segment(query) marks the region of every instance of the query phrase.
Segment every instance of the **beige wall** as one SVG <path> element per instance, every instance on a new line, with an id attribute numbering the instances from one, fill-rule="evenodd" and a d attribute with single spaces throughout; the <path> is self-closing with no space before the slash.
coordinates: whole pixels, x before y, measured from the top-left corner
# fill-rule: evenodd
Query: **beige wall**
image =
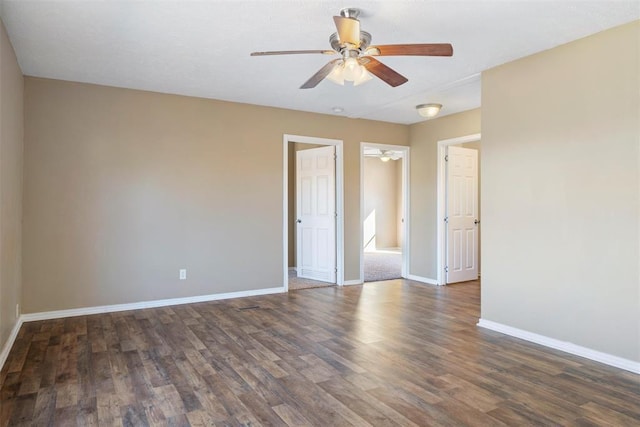
<path id="1" fill-rule="evenodd" d="M 410 188 L 411 231 L 410 248 L 410 272 L 414 275 L 435 280 L 437 276 L 436 258 L 437 234 L 437 141 L 480 133 L 480 108 L 464 112 L 422 122 L 410 126 L 411 155 Z"/>
<path id="2" fill-rule="evenodd" d="M 482 318 L 635 361 L 640 361 L 640 279 L 639 275 L 640 163 L 639 159 L 640 131 L 640 23 L 636 21 L 487 71 L 482 76 L 483 253 Z"/>
<path id="3" fill-rule="evenodd" d="M 398 181 L 398 169 L 402 170 L 400 160 L 383 162 L 378 157 L 364 157 L 364 215 L 365 221 L 374 210 L 375 224 L 374 236 L 364 236 L 363 246 L 369 244 L 368 248 L 373 249 L 392 248 L 398 246 Z"/>
<path id="4" fill-rule="evenodd" d="M 23 124 L 23 78 L 12 47 L 6 33 L 4 26 L 0 22 L 0 350 L 1 350 L 17 320 L 15 314 L 16 304 L 20 303 L 21 289 L 21 251 L 22 239 L 21 229 L 22 207 Z"/>
<path id="5" fill-rule="evenodd" d="M 282 286 L 282 169 L 282 137 L 286 133 L 344 140 L 345 182 L 345 280 L 359 279 L 360 234 L 359 229 L 359 149 L 361 141 L 407 145 L 409 132 L 406 126 L 202 99 L 42 79 L 25 78 L 25 153 L 23 299 L 25 312 L 33 312 L 276 287 Z M 178 269 L 187 268 L 188 281 L 178 281 Z"/>

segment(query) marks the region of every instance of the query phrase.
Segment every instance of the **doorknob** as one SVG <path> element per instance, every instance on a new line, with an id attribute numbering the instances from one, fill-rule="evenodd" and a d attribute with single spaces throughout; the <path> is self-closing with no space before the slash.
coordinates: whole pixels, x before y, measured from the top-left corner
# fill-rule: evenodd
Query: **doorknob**
<path id="1" fill-rule="evenodd" d="M 475 219 L 474 224 L 476 225 L 480 223 L 481 222 L 477 219 Z"/>
<path id="2" fill-rule="evenodd" d="M 301 219 L 297 219 L 296 223 L 297 222 L 298 223 L 302 223 L 302 220 Z"/>

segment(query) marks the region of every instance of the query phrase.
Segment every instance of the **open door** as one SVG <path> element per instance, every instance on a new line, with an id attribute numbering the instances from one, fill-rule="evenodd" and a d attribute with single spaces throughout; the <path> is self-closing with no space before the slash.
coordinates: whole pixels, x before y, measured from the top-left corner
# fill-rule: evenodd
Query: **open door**
<path id="1" fill-rule="evenodd" d="M 447 239 L 446 283 L 453 283 L 478 279 L 478 159 L 477 150 L 453 146 L 448 146 L 446 201 L 447 229 L 446 233 Z"/>
<path id="2" fill-rule="evenodd" d="M 296 268 L 298 277 L 334 283 L 336 282 L 336 206 L 335 183 L 335 146 L 325 146 L 296 152 L 296 201 L 297 253 L 297 264 Z"/>
<path id="3" fill-rule="evenodd" d="M 388 280 L 408 277 L 408 229 L 409 199 L 408 195 L 409 177 L 409 147 L 395 145 L 361 142 L 361 179 L 360 183 L 361 209 L 361 277 L 364 282 Z"/>

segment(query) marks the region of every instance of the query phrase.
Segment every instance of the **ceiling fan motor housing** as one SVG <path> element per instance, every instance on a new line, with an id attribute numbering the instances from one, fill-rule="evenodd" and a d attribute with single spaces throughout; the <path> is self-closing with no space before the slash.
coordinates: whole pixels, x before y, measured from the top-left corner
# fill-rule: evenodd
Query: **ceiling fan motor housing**
<path id="1" fill-rule="evenodd" d="M 341 43 L 339 37 L 338 32 L 331 34 L 329 39 L 331 47 L 338 53 L 343 54 L 344 50 L 349 48 L 351 45 L 347 43 Z M 360 41 L 358 46 L 354 46 L 356 51 L 360 53 L 366 50 L 369 46 L 372 38 L 371 34 L 365 31 L 360 31 Z"/>

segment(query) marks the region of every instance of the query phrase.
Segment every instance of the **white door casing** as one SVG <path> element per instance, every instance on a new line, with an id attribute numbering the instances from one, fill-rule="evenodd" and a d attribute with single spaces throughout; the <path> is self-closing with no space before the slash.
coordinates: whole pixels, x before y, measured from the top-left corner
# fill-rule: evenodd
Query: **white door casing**
<path id="1" fill-rule="evenodd" d="M 477 150 L 453 146 L 448 147 L 446 202 L 447 228 L 447 283 L 453 283 L 478 279 L 478 161 Z"/>
<path id="2" fill-rule="evenodd" d="M 332 283 L 336 283 L 336 218 L 335 175 L 335 146 L 330 146 L 296 151 L 296 188 L 297 196 L 296 200 L 297 252 L 297 276 Z"/>

